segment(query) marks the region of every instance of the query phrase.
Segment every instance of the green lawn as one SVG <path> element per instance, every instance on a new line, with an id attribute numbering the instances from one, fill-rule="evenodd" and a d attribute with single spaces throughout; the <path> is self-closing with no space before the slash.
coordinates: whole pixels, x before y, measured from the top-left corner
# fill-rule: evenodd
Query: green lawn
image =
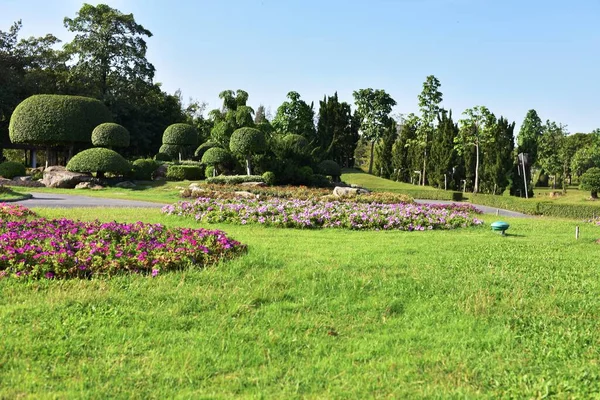
<path id="1" fill-rule="evenodd" d="M 358 232 L 335 230 L 289 230 L 251 226 L 215 225 L 249 246 L 249 255 L 207 270 L 170 273 L 156 278 L 126 276 L 109 280 L 20 282 L 0 279 L 0 398 L 38 397 L 47 398 L 350 398 L 388 397 L 395 398 L 538 398 L 555 395 L 560 398 L 591 398 L 600 393 L 600 324 L 599 244 L 600 227 L 581 225 L 582 239 L 574 241 L 575 222 L 544 219 L 509 219 L 511 236 L 503 237 L 488 230 L 494 216 L 486 216 L 487 227 L 450 231 L 412 232 Z M 90 216 L 89 209 L 38 209 L 44 217 L 94 218 L 167 223 L 171 226 L 197 226 L 193 221 L 163 216 L 156 210 L 103 209 Z"/>
<path id="2" fill-rule="evenodd" d="M 429 186 L 420 186 L 402 182 L 398 182 L 391 180 L 378 177 L 374 175 L 370 175 L 359 170 L 351 169 L 343 169 L 342 181 L 353 184 L 359 185 L 375 191 L 401 192 L 413 190 L 427 190 L 436 191 L 440 190 Z"/>

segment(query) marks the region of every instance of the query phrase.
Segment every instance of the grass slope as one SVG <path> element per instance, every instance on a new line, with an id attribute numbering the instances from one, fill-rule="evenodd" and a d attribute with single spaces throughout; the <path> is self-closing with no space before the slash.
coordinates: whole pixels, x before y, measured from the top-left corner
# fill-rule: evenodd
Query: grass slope
<path id="1" fill-rule="evenodd" d="M 600 227 L 582 225 L 582 240 L 573 239 L 574 222 L 509 219 L 511 236 L 502 237 L 489 231 L 489 227 L 452 231 L 414 232 L 373 232 L 284 230 L 254 226 L 218 225 L 236 239 L 249 244 L 249 255 L 208 270 L 173 273 L 155 278 L 128 276 L 110 280 L 21 282 L 0 279 L 0 398 L 32 397 L 139 398 L 256 398 L 354 398 L 377 397 L 410 398 L 437 397 L 535 398 L 551 395 L 586 399 L 600 392 L 598 362 L 600 355 L 599 247 L 593 241 L 600 236 Z M 167 223 L 171 226 L 197 226 L 193 221 L 161 216 L 158 210 L 105 209 L 91 216 L 86 209 L 38 211 L 46 217 L 94 218 Z"/>

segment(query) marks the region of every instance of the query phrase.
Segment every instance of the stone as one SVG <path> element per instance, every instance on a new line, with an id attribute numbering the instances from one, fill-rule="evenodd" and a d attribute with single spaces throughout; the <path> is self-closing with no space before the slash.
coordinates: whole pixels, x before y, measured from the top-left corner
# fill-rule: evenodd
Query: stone
<path id="1" fill-rule="evenodd" d="M 167 165 L 163 165 L 165 164 L 161 165 L 153 172 L 152 176 L 153 180 L 166 180 L 167 169 L 168 169 Z"/>
<path id="2" fill-rule="evenodd" d="M 359 188 L 345 187 L 336 186 L 333 191 L 333 194 L 337 197 L 354 197 L 361 194 L 366 194 L 370 193 L 369 191 L 363 188 Z"/>
<path id="3" fill-rule="evenodd" d="M 57 188 L 74 188 L 78 184 L 82 182 L 87 182 L 92 179 L 91 175 L 87 174 L 68 171 L 62 166 L 50 166 L 44 170 L 42 182 L 46 187 Z"/>
<path id="4" fill-rule="evenodd" d="M 13 181 L 20 182 L 28 182 L 32 180 L 32 177 L 30 176 L 18 176 L 13 178 Z"/>
<path id="5" fill-rule="evenodd" d="M 19 181 L 0 177 L 0 185 L 12 186 L 25 187 L 34 187 L 32 188 L 41 187 L 45 187 L 45 185 L 40 182 L 36 181 L 27 180 Z"/>
<path id="6" fill-rule="evenodd" d="M 254 187 L 265 187 L 267 186 L 266 183 L 262 182 L 244 182 L 240 184 L 241 186 Z"/>
<path id="7" fill-rule="evenodd" d="M 121 188 L 134 188 L 136 187 L 135 183 L 134 183 L 130 181 L 124 181 L 116 184 L 115 186 Z"/>
<path id="8" fill-rule="evenodd" d="M 195 188 L 200 188 L 202 187 L 201 184 L 194 182 L 189 185 L 189 189 L 192 190 Z"/>
<path id="9" fill-rule="evenodd" d="M 239 197 L 250 199 L 256 199 L 257 197 L 258 196 L 254 194 L 247 191 L 235 191 L 234 194 Z"/>

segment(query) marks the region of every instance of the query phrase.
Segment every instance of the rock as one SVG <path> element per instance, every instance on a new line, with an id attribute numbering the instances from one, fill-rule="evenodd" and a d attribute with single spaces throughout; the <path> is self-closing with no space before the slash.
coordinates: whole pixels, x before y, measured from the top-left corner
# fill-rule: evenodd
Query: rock
<path id="1" fill-rule="evenodd" d="M 21 181 L 13 180 L 0 177 L 0 185 L 12 186 L 25 187 L 45 187 L 45 185 L 40 182 L 36 181 L 27 180 Z"/>
<path id="2" fill-rule="evenodd" d="M 197 183 L 194 182 L 189 185 L 189 189 L 192 190 L 194 189 L 192 188 L 200 188 L 202 187 L 201 184 Z"/>
<path id="3" fill-rule="evenodd" d="M 153 180 L 166 180 L 166 175 L 168 167 L 165 164 L 161 165 L 153 172 L 152 176 Z"/>
<path id="4" fill-rule="evenodd" d="M 244 182 L 240 184 L 242 185 L 240 186 L 257 187 L 266 187 L 267 185 L 263 182 Z"/>
<path id="5" fill-rule="evenodd" d="M 85 189 L 96 190 L 100 190 L 104 189 L 104 187 L 98 184 L 96 184 L 92 182 L 82 182 L 78 184 L 77 184 L 75 188 L 76 189 Z"/>
<path id="6" fill-rule="evenodd" d="M 46 187 L 59 188 L 74 188 L 78 183 L 91 181 L 92 177 L 88 174 L 67 171 L 65 167 L 61 166 L 51 166 L 44 170 L 42 182 Z"/>
<path id="7" fill-rule="evenodd" d="M 234 194 L 239 197 L 250 199 L 256 199 L 257 197 L 258 196 L 254 194 L 247 191 L 235 191 Z"/>
<path id="8" fill-rule="evenodd" d="M 124 181 L 116 184 L 115 186 L 121 188 L 135 188 L 136 186 L 133 182 L 129 181 Z"/>
<path id="9" fill-rule="evenodd" d="M 370 193 L 369 191 L 363 188 L 342 187 L 336 186 L 333 191 L 333 194 L 338 197 L 354 197 L 361 194 L 366 194 Z"/>
<path id="10" fill-rule="evenodd" d="M 177 190 L 181 190 L 179 191 L 184 190 L 185 190 L 185 188 L 181 186 L 175 186 L 176 191 Z"/>
<path id="11" fill-rule="evenodd" d="M 28 182 L 32 180 L 32 177 L 30 176 L 18 176 L 13 178 L 13 181 L 20 182 Z"/>

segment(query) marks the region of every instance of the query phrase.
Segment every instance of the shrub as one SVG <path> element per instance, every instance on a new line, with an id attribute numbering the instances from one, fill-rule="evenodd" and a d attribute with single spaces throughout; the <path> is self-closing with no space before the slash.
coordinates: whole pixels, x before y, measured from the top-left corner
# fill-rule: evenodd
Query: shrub
<path id="1" fill-rule="evenodd" d="M 310 186 L 317 187 L 329 187 L 332 185 L 330 180 L 327 176 L 320 174 L 313 174 L 311 179 L 310 182 Z"/>
<path id="2" fill-rule="evenodd" d="M 162 162 L 170 161 L 172 160 L 171 156 L 165 153 L 160 152 L 155 155 L 154 160 L 159 161 L 164 161 Z"/>
<path id="3" fill-rule="evenodd" d="M 264 135 L 259 129 L 244 127 L 236 130 L 232 135 L 230 141 L 230 147 L 231 151 L 244 156 L 246 160 L 247 174 L 251 176 L 251 164 L 250 157 L 252 154 L 264 151 L 266 147 L 266 141 Z"/>
<path id="4" fill-rule="evenodd" d="M 181 123 L 177 123 L 171 125 L 167 127 L 163 134 L 162 141 L 163 144 L 166 144 L 182 146 L 197 146 L 198 131 L 192 126 L 188 124 Z"/>
<path id="5" fill-rule="evenodd" d="M 246 182 L 264 182 L 263 176 L 257 175 L 221 175 L 223 176 L 209 177 L 206 178 L 207 183 L 216 184 L 221 184 L 234 185 Z"/>
<path id="6" fill-rule="evenodd" d="M 169 165 L 167 171 L 166 176 L 167 180 L 177 181 L 188 180 L 198 180 L 202 179 L 203 173 L 202 168 L 198 166 L 188 165 Z"/>
<path id="7" fill-rule="evenodd" d="M 84 172 L 88 173 L 97 172 L 103 173 L 108 172 L 120 175 L 127 174 L 131 169 L 131 164 L 119 154 L 112 150 L 104 148 L 94 148 L 85 150 L 75 155 L 67 164 L 67 170 L 75 172 Z"/>
<path id="8" fill-rule="evenodd" d="M 8 179 L 12 179 L 17 176 L 24 176 L 26 173 L 26 168 L 20 163 L 11 161 L 7 161 L 0 164 L 0 176 Z"/>
<path id="9" fill-rule="evenodd" d="M 195 150 L 194 155 L 196 158 L 201 159 L 205 152 L 209 149 L 215 147 L 220 147 L 219 144 L 211 141 L 208 141 L 203 143 Z"/>
<path id="10" fill-rule="evenodd" d="M 311 182 L 313 178 L 314 174 L 312 168 L 308 166 L 303 166 L 298 169 L 297 182 L 297 183 L 305 185 L 309 185 Z"/>
<path id="11" fill-rule="evenodd" d="M 77 96 L 53 95 L 35 95 L 26 99 L 18 105 L 13 113 L 10 121 L 9 132 L 11 142 L 40 145 L 53 145 L 79 143 L 90 143 L 92 132 L 96 126 L 112 120 L 111 113 L 103 103 L 95 99 Z"/>
<path id="12" fill-rule="evenodd" d="M 202 163 L 216 167 L 229 161 L 231 157 L 229 152 L 224 149 L 216 147 L 214 147 L 207 150 L 204 154 L 202 158 Z"/>
<path id="13" fill-rule="evenodd" d="M 581 176 L 580 183 L 580 188 L 583 190 L 590 190 L 592 198 L 598 198 L 598 191 L 600 191 L 600 168 L 595 167 L 589 169 Z"/>
<path id="14" fill-rule="evenodd" d="M 184 146 L 169 144 L 163 144 L 159 149 L 159 153 L 161 153 L 166 154 L 169 158 L 168 162 L 169 161 L 174 160 L 178 160 L 179 158 L 179 154 L 181 153 L 183 158 L 185 156 L 188 149 Z"/>
<path id="15" fill-rule="evenodd" d="M 205 174 L 204 174 L 207 179 L 210 178 L 211 178 L 216 175 L 216 171 L 213 165 L 208 165 L 205 170 Z"/>
<path id="16" fill-rule="evenodd" d="M 330 176 L 337 181 L 341 175 L 342 170 L 340 166 L 336 162 L 332 160 L 324 160 L 319 164 L 317 169 L 321 174 L 325 175 Z"/>
<path id="17" fill-rule="evenodd" d="M 91 139 L 94 146 L 101 147 L 128 147 L 130 143 L 130 135 L 128 130 L 124 127 L 115 123 L 103 123 L 94 128 Z"/>
<path id="18" fill-rule="evenodd" d="M 263 173 L 262 178 L 264 182 L 265 183 L 270 186 L 271 186 L 275 185 L 276 181 L 276 177 L 274 173 L 270 171 L 266 171 L 268 172 Z"/>
<path id="19" fill-rule="evenodd" d="M 157 170 L 159 166 L 159 163 L 152 159 L 138 159 L 133 162 L 133 175 L 134 179 L 139 180 L 152 180 L 152 176 L 153 172 Z"/>

